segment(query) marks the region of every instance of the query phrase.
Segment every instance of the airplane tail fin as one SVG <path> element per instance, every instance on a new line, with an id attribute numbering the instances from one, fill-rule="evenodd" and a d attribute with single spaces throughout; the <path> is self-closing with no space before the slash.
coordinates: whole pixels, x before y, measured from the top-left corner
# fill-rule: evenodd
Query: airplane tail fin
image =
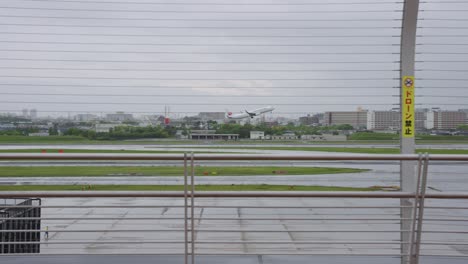
<path id="1" fill-rule="evenodd" d="M 225 109 L 225 118 L 229 118 L 232 114 L 232 112 L 231 112 L 227 109 Z"/>

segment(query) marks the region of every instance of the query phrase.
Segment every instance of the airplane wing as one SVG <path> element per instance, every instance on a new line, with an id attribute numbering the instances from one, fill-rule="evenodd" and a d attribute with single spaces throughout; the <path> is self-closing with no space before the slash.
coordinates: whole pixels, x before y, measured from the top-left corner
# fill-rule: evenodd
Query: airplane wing
<path id="1" fill-rule="evenodd" d="M 250 112 L 249 113 L 246 109 L 245 112 L 251 117 L 253 117 L 257 115 L 259 113 L 254 112 L 256 111 Z"/>

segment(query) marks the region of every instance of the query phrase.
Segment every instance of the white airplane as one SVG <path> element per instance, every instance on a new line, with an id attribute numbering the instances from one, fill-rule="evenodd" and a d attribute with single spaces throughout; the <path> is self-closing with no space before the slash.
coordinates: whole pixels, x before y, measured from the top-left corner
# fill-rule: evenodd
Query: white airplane
<path id="1" fill-rule="evenodd" d="M 258 116 L 265 113 L 271 112 L 275 109 L 273 107 L 269 106 L 267 107 L 265 107 L 257 109 L 250 111 L 245 110 L 245 113 L 242 112 L 237 114 L 233 114 L 232 112 L 227 112 L 226 117 L 229 119 L 240 119 L 249 118 L 247 117 L 253 118 L 256 116 Z"/>

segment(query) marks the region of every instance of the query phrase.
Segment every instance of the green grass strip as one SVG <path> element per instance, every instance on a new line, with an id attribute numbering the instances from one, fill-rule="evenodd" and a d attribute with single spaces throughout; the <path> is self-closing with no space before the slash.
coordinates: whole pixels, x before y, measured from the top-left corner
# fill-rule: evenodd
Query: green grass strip
<path id="1" fill-rule="evenodd" d="M 42 148 L 38 149 L 0 149 L 0 153 L 111 153 L 134 154 L 183 154 L 189 151 L 175 150 L 177 151 L 169 150 L 127 150 L 123 149 L 119 150 L 94 149 L 53 149 Z M 194 151 L 194 153 L 237 153 L 235 152 L 229 152 L 207 151 Z"/>
<path id="2" fill-rule="evenodd" d="M 145 144 L 158 145 L 178 145 L 182 144 L 205 145 L 207 144 L 205 140 L 178 140 L 170 138 L 168 139 L 152 139 L 130 140 L 90 140 L 82 137 L 74 136 L 49 136 L 45 137 L 37 136 L 12 136 L 0 135 L 0 145 L 13 144 L 78 144 L 101 145 L 141 145 Z M 312 145 L 331 144 L 398 144 L 399 140 L 399 136 L 392 134 L 388 135 L 375 133 L 364 133 L 367 135 L 354 135 L 347 141 L 325 141 L 321 142 L 297 140 L 284 140 L 274 141 L 266 140 L 262 141 L 256 140 L 224 141 L 209 141 L 208 145 L 213 143 L 225 145 L 252 144 L 258 145 L 261 144 L 308 144 Z M 415 140 L 419 144 L 453 144 L 468 143 L 468 136 L 442 136 L 418 135 Z"/>
<path id="3" fill-rule="evenodd" d="M 94 185 L 90 186 L 80 185 L 17 185 L 7 186 L 0 186 L 0 191 L 89 191 L 87 190 L 94 191 L 184 191 L 184 185 Z M 382 189 L 379 187 L 360 188 L 344 187 L 312 186 L 283 185 L 196 185 L 196 191 L 377 191 Z"/>
<path id="4" fill-rule="evenodd" d="M 72 176 L 124 176 L 128 175 L 132 176 L 180 176 L 184 175 L 183 167 L 169 166 L 156 166 L 152 167 L 130 166 L 55 166 L 37 166 L 33 167 L 13 166 L 2 166 L 0 169 L 0 177 L 37 177 L 41 176 L 45 177 Z M 195 175 L 200 176 L 234 176 L 257 175 L 303 175 L 326 174 L 349 173 L 355 173 L 367 171 L 363 169 L 345 168 L 311 167 L 218 167 L 197 167 L 195 169 Z"/>
<path id="5" fill-rule="evenodd" d="M 73 143 L 87 143 L 91 142 L 91 141 L 85 138 L 76 136 L 10 136 L 0 135 L 0 144 L 4 144 L 9 143 L 7 144 L 28 143 L 48 143 L 59 144 L 66 143 L 64 144 Z"/>

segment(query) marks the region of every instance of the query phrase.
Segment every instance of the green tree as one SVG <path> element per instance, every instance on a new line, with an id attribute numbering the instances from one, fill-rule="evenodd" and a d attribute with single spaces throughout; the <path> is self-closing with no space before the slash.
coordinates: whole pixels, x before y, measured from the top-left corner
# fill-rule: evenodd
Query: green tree
<path id="1" fill-rule="evenodd" d="M 354 129 L 353 126 L 352 126 L 349 124 L 344 124 L 342 125 L 337 125 L 336 128 L 338 130 L 352 130 Z"/>
<path id="2" fill-rule="evenodd" d="M 58 131 L 57 128 L 54 127 L 50 127 L 48 130 L 49 135 L 58 135 Z"/>

